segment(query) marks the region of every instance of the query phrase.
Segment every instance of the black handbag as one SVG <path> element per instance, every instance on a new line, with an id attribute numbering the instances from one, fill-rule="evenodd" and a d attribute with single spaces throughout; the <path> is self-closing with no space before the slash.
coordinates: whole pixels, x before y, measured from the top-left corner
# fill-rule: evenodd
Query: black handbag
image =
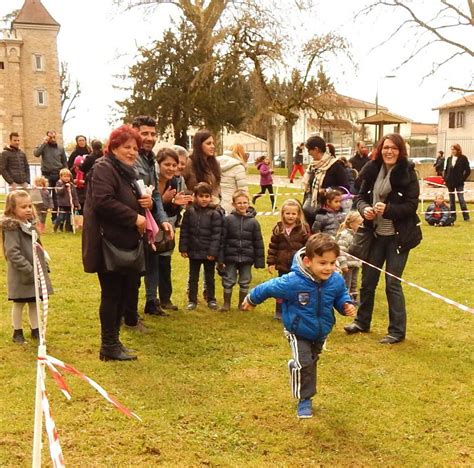
<path id="1" fill-rule="evenodd" d="M 169 239 L 166 233 L 161 229 L 160 229 L 155 238 L 155 244 L 154 242 L 155 248 L 157 250 L 153 251 L 157 254 L 164 253 L 171 251 L 175 248 L 175 240 L 174 236 L 173 239 Z"/>
<path id="2" fill-rule="evenodd" d="M 143 242 L 142 238 L 139 241 L 137 247 L 130 249 L 119 248 L 103 236 L 102 237 L 102 250 L 105 270 L 106 272 L 127 273 L 143 273 L 145 270 L 145 260 Z"/>
<path id="3" fill-rule="evenodd" d="M 352 243 L 348 249 L 348 253 L 361 260 L 366 261 L 368 260 L 369 255 L 372 243 L 375 237 L 374 229 L 365 225 L 361 225 L 357 230 L 354 235 Z"/>

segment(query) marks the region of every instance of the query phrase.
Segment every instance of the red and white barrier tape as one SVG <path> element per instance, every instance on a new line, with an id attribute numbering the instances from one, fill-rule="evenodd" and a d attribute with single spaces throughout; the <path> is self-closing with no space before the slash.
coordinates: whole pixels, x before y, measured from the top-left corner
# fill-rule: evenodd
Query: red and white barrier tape
<path id="1" fill-rule="evenodd" d="M 58 434 L 52 415 L 46 391 L 43 372 L 41 372 L 41 377 L 40 381 L 42 397 L 42 407 L 45 420 L 45 426 L 48 438 L 51 458 L 53 462 L 54 467 L 57 468 L 65 467 L 64 457 L 63 456 Z"/>
<path id="2" fill-rule="evenodd" d="M 40 340 L 40 344 L 44 344 L 46 340 L 46 333 L 48 317 L 49 305 L 49 297 L 47 289 L 47 285 L 41 263 L 38 255 L 35 255 L 35 259 L 37 264 L 37 268 L 39 279 L 39 285 L 41 292 L 42 300 L 40 309 L 42 313 L 41 321 L 42 325 L 40 328 L 41 332 Z M 39 243 L 35 243 L 34 246 L 36 249 L 40 249 L 44 250 Z"/>
<path id="3" fill-rule="evenodd" d="M 70 398 L 70 391 L 62 376 L 56 368 L 56 367 L 62 369 L 63 371 L 76 376 L 88 383 L 101 395 L 121 412 L 127 416 L 135 418 L 142 421 L 140 417 L 119 402 L 116 398 L 111 395 L 97 383 L 75 368 L 67 364 L 60 360 L 48 355 L 44 358 L 38 357 L 39 360 L 47 365 L 49 370 L 53 373 L 53 377 L 58 384 L 61 390 L 65 395 L 65 396 Z"/>
<path id="4" fill-rule="evenodd" d="M 373 268 L 404 283 L 421 291 L 431 296 L 441 300 L 450 305 L 452 305 L 464 311 L 469 313 L 474 314 L 474 308 L 461 304 L 455 301 L 414 283 L 410 282 L 372 264 L 368 262 L 351 255 L 352 257 Z"/>

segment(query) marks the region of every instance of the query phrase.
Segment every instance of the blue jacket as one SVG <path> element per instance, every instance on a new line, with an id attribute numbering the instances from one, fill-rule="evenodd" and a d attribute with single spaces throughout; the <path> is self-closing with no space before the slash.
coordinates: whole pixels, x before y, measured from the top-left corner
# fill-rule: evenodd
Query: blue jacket
<path id="1" fill-rule="evenodd" d="M 331 331 L 335 322 L 333 307 L 344 316 L 343 307 L 345 303 L 354 303 L 348 293 L 344 280 L 340 274 L 335 272 L 326 281 L 317 281 L 305 268 L 302 261 L 305 252 L 304 247 L 295 254 L 292 265 L 291 272 L 281 277 L 272 279 L 261 284 L 251 290 L 247 298 L 253 306 L 261 303 L 270 297 L 283 299 L 282 310 L 283 323 L 286 330 L 302 338 L 313 341 L 323 341 Z"/>

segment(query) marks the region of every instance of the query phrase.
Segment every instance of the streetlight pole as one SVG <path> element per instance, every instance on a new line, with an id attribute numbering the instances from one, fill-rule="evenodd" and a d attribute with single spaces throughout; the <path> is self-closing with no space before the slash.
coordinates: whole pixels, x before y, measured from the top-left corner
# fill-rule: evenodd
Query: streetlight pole
<path id="1" fill-rule="evenodd" d="M 375 113 L 378 114 L 379 108 L 378 104 L 379 86 L 379 82 L 384 79 L 387 79 L 396 78 L 396 75 L 387 75 L 377 78 L 376 85 L 375 107 Z M 379 125 L 377 125 L 375 131 L 375 142 L 378 142 L 379 136 L 380 138 L 379 131 Z"/>

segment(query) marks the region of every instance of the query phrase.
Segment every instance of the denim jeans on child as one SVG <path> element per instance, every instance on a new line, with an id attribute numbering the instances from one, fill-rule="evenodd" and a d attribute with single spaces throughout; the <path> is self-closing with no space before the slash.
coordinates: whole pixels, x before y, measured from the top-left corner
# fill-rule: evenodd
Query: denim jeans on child
<path id="1" fill-rule="evenodd" d="M 228 292 L 232 290 L 233 286 L 238 282 L 242 292 L 247 292 L 249 288 L 252 277 L 251 272 L 252 264 L 248 263 L 230 263 L 225 265 L 225 273 L 222 279 L 222 283 L 224 290 Z"/>
<path id="2" fill-rule="evenodd" d="M 396 235 L 391 236 L 377 236 L 372 243 L 371 250 L 367 261 L 381 269 L 385 262 L 385 270 L 401 279 L 409 254 L 409 250 L 398 254 L 397 249 Z M 406 312 L 404 296 L 400 280 L 396 279 L 389 275 L 385 275 L 386 289 L 386 293 L 389 311 L 389 321 L 388 334 L 393 337 L 401 340 L 405 338 L 406 330 Z M 363 263 L 362 272 L 362 283 L 360 291 L 360 303 L 355 320 L 356 325 L 363 330 L 369 330 L 371 322 L 374 305 L 375 293 L 381 272 Z"/>

